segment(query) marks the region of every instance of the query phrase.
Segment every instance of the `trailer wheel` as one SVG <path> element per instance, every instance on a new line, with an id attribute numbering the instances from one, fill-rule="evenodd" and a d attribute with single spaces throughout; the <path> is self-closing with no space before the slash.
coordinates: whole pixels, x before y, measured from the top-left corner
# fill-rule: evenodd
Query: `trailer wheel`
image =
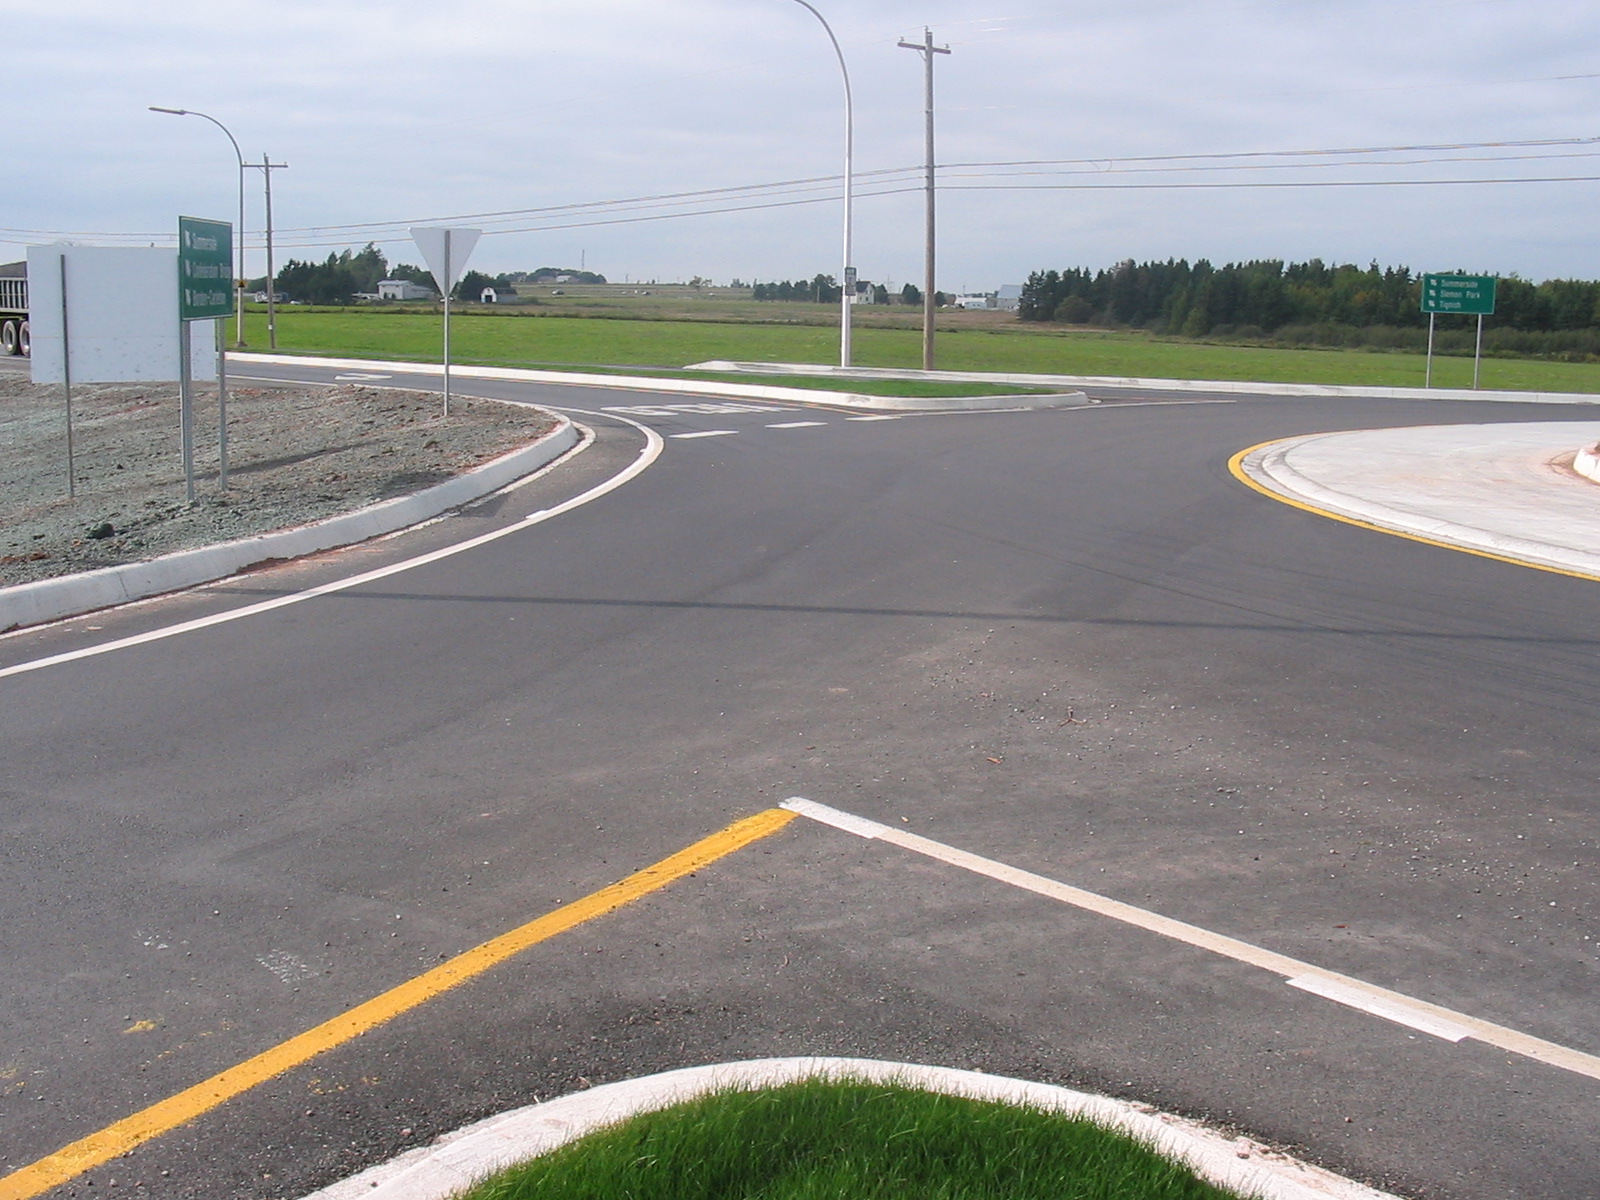
<path id="1" fill-rule="evenodd" d="M 0 354 L 11 356 L 20 353 L 20 334 L 17 322 L 9 319 L 0 324 Z"/>
<path id="2" fill-rule="evenodd" d="M 19 351 L 23 357 L 31 357 L 31 334 L 28 320 L 24 319 L 20 324 L 18 341 Z"/>

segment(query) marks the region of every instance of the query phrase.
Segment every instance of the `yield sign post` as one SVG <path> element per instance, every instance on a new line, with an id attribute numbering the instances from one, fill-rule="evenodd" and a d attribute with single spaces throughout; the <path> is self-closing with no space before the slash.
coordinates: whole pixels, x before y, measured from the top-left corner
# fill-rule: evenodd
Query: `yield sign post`
<path id="1" fill-rule="evenodd" d="M 437 227 L 413 227 L 410 232 L 443 295 L 443 339 L 444 415 L 448 418 L 450 398 L 450 294 L 481 234 L 479 229 Z"/>

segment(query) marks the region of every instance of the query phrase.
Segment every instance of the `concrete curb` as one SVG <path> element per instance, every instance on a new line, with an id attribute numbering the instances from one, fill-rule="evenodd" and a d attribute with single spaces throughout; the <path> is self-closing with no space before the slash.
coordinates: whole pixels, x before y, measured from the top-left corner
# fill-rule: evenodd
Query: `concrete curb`
<path id="1" fill-rule="evenodd" d="M 443 1200 L 496 1168 L 545 1153 L 598 1128 L 714 1090 L 731 1087 L 760 1088 L 813 1077 L 900 1083 L 940 1093 L 1035 1106 L 1089 1118 L 1102 1125 L 1134 1135 L 1168 1156 L 1181 1159 L 1208 1181 L 1268 1200 L 1395 1200 L 1387 1195 L 1244 1138 L 1231 1138 L 1198 1123 L 1129 1103 L 1064 1088 L 962 1070 L 853 1058 L 780 1058 L 688 1068 L 603 1086 L 486 1119 L 313 1194 L 304 1200 Z"/>
<path id="2" fill-rule="evenodd" d="M 938 398 L 890 397 L 769 385 L 510 368 L 451 365 L 452 378 L 473 378 L 729 398 L 821 403 L 880 411 L 954 411 L 1005 408 L 1052 408 L 1085 406 L 1094 403 L 1080 391 L 1038 395 Z M 229 353 L 229 361 L 266 365 L 275 363 L 366 371 L 376 368 L 426 375 L 443 375 L 442 364 L 296 356 Z M 795 368 L 790 374 L 828 374 L 826 369 Z M 903 378 L 922 379 L 921 372 Z"/>
<path id="3" fill-rule="evenodd" d="M 1336 433 L 1309 435 L 1274 443 L 1256 450 L 1241 461 L 1243 471 L 1266 490 L 1314 507 L 1385 529 L 1559 570 L 1600 576 L 1600 555 L 1507 534 L 1496 533 L 1391 507 L 1329 487 L 1298 471 L 1289 460 L 1295 449 L 1325 438 L 1343 436 Z"/>
<path id="4" fill-rule="evenodd" d="M 1600 483 L 1600 443 L 1595 446 L 1581 449 L 1576 453 L 1573 466 L 1576 473 L 1595 482 Z"/>
<path id="5" fill-rule="evenodd" d="M 0 589 L 0 631 L 34 625 L 224 578 L 264 561 L 291 559 L 365 540 L 411 526 L 489 494 L 553 462 L 580 442 L 579 430 L 563 416 L 557 429 L 531 444 L 420 492 L 378 503 L 313 524 L 167 555 L 159 558 Z"/>
<path id="6" fill-rule="evenodd" d="M 1346 396 L 1393 399 L 1458 400 L 1511 403 L 1600 404 L 1600 394 L 1578 393 L 1557 393 L 1349 386 L 1237 381 L 1215 381 L 1125 377 L 939 371 L 932 372 L 904 369 L 827 367 L 802 364 L 751 363 L 716 360 L 691 365 L 691 369 L 729 373 L 834 375 L 844 378 L 879 379 L 925 379 L 1025 386 L 1057 386 L 1079 388 L 1090 386 L 1223 394 L 1241 393 L 1312 397 Z"/>

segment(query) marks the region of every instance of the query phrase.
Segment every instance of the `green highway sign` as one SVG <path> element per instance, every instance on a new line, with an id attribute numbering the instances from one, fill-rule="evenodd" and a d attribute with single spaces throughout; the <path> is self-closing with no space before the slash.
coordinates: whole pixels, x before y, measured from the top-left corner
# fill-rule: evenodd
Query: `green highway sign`
<path id="1" fill-rule="evenodd" d="M 234 312 L 233 229 L 230 223 L 187 217 L 179 217 L 178 269 L 180 320 L 228 318 Z"/>
<path id="2" fill-rule="evenodd" d="M 1421 312 L 1433 314 L 1440 313 L 1478 315 L 1494 314 L 1496 295 L 1496 277 L 1488 276 L 1441 275 L 1427 274 L 1422 277 Z"/>

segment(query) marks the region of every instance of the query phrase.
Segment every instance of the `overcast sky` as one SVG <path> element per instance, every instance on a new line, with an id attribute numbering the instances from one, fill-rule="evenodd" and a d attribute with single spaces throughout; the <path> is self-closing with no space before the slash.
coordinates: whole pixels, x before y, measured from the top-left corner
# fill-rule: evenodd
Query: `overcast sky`
<path id="1" fill-rule="evenodd" d="M 149 104 L 205 111 L 233 130 L 248 161 L 271 155 L 279 264 L 377 240 L 391 261 L 419 261 L 404 224 L 448 222 L 487 230 L 470 265 L 490 272 L 583 264 L 614 279 L 776 279 L 840 273 L 844 124 L 841 74 L 823 26 L 797 0 L 380 0 L 163 0 L 0 0 L 10 121 L 0 145 L 0 259 L 22 258 L 24 245 L 61 239 L 122 244 L 169 235 L 179 214 L 234 219 L 238 169 L 225 136 L 202 119 L 151 114 Z M 928 28 L 953 54 L 937 58 L 940 287 L 987 291 L 1044 267 L 1107 266 L 1122 258 L 1311 259 L 1550 277 L 1600 278 L 1600 156 L 1600 35 L 1600 3 L 1566 0 L 813 0 L 840 40 L 855 93 L 855 261 L 863 278 L 898 284 L 922 279 L 923 58 L 895 44 Z M 262 171 L 248 170 L 247 231 L 260 244 Z M 1352 149 L 1361 155 L 1184 159 L 1188 156 Z M 685 193 L 673 209 L 592 205 Z M 1562 144 L 1450 150 L 1381 149 L 1536 141 Z M 1417 181 L 1551 179 L 1584 181 L 1421 184 Z M 812 187 L 722 192 L 803 179 Z M 1202 186 L 1313 182 L 1337 187 Z"/>

